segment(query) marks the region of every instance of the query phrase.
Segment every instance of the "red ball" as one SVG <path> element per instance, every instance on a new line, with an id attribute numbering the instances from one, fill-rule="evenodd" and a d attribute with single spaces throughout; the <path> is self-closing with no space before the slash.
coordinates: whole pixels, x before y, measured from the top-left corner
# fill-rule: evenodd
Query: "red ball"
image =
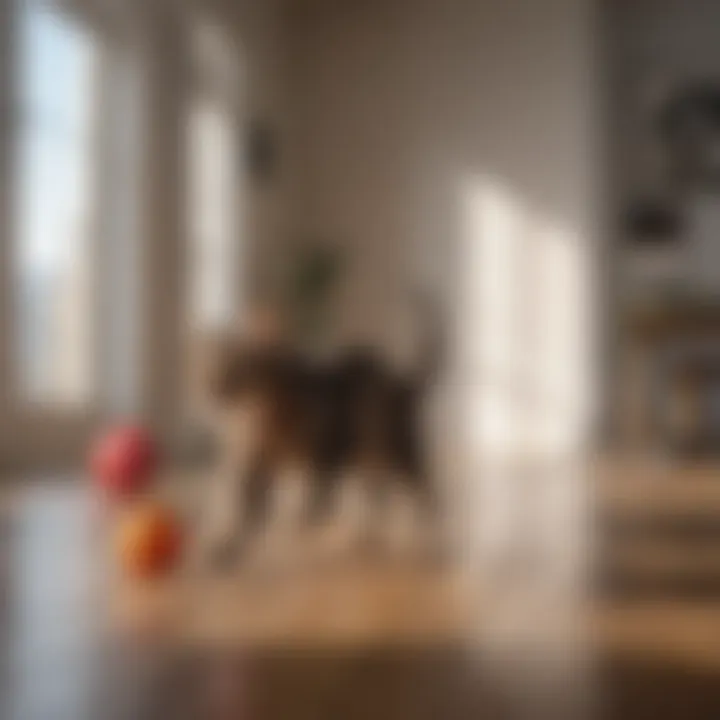
<path id="1" fill-rule="evenodd" d="M 157 466 L 158 454 L 156 445 L 151 435 L 142 428 L 129 426 L 115 429 L 102 436 L 93 448 L 90 461 L 92 475 L 104 490 L 115 496 L 127 496 L 135 494 L 146 488 Z"/>

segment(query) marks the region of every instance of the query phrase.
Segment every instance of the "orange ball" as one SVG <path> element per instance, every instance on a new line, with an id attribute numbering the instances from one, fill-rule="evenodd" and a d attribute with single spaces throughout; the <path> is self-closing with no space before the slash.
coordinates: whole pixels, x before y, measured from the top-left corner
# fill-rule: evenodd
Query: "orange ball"
<path id="1" fill-rule="evenodd" d="M 148 503 L 129 509 L 120 522 L 118 534 L 118 552 L 122 566 L 128 574 L 134 577 L 150 578 L 165 574 L 171 570 L 178 560 L 182 544 L 182 534 L 180 524 L 174 514 L 166 508 L 156 503 Z"/>

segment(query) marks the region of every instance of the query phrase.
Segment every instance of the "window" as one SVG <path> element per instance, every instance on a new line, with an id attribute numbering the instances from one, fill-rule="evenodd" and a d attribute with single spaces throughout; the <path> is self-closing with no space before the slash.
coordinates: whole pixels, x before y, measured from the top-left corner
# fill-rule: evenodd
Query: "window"
<path id="1" fill-rule="evenodd" d="M 93 132 L 95 48 L 92 38 L 56 10 L 37 0 L 19 0 L 17 8 L 19 33 L 18 94 L 21 121 L 18 131 L 16 165 L 17 186 L 14 255 L 16 294 L 14 325 L 17 385 L 22 400 L 45 405 L 87 406 L 93 396 L 93 310 L 92 294 L 93 180 L 91 172 Z"/>
<path id="2" fill-rule="evenodd" d="M 189 270 L 190 324 L 194 330 L 224 325 L 233 320 L 239 302 L 238 273 L 239 269 L 237 207 L 240 197 L 236 167 L 239 160 L 239 151 L 236 140 L 238 130 L 236 101 L 237 89 L 236 55 L 231 44 L 219 27 L 208 23 L 200 23 L 192 27 L 191 40 L 194 84 L 190 101 L 188 124 L 189 230 Z"/>

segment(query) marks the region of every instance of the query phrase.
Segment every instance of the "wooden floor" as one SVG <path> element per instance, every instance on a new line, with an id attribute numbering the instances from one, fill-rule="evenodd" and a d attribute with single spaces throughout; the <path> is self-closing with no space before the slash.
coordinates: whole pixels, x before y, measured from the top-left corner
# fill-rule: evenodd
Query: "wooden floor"
<path id="1" fill-rule="evenodd" d="M 462 563 L 440 565 L 409 557 L 345 558 L 335 561 L 297 565 L 270 574 L 247 569 L 227 575 L 204 575 L 188 569 L 161 583 L 141 584 L 126 581 L 118 573 L 107 547 L 109 517 L 81 481 L 26 483 L 6 493 L 0 525 L 0 719 L 95 720 L 214 718 L 342 719 L 567 718 L 720 718 L 720 596 L 684 598 L 664 594 L 644 596 L 591 595 L 584 586 L 526 584 L 514 574 L 478 578 Z M 603 491 L 619 509 L 677 506 L 720 510 L 720 473 L 675 470 L 662 480 L 629 484 L 633 472 L 615 469 L 603 481 Z"/>

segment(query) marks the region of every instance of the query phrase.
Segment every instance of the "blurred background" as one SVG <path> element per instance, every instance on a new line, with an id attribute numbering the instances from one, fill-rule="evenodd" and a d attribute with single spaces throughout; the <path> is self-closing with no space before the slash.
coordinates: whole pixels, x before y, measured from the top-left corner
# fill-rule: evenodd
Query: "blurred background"
<path id="1" fill-rule="evenodd" d="M 503 717 L 718 717 L 720 702 L 720 509 L 720 7 L 709 0 L 0 0 L 0 471 L 3 491 L 1 636 L 20 677 L 48 689 L 62 653 L 76 653 L 59 691 L 8 690 L 8 717 L 55 717 L 48 708 L 68 707 L 68 718 L 96 717 L 90 697 L 130 696 L 158 709 L 191 691 L 200 717 L 240 717 L 254 686 L 263 700 L 248 717 L 368 717 L 352 699 L 367 694 L 367 713 L 386 717 Z M 168 492 L 183 479 L 184 507 L 200 505 L 212 462 L 202 445 L 209 432 L 200 378 L 209 336 L 239 326 L 256 307 L 272 307 L 284 317 L 300 348 L 323 355 L 356 342 L 371 344 L 398 369 L 412 365 L 425 329 L 411 298 L 418 286 L 427 290 L 441 311 L 445 342 L 443 374 L 428 400 L 426 447 L 443 501 L 452 557 L 440 568 L 412 564 L 372 569 L 349 558 L 338 575 L 311 572 L 282 586 L 181 577 L 173 587 L 140 591 L 103 583 L 102 609 L 121 607 L 118 640 L 109 652 L 126 670 L 145 657 L 141 680 L 110 669 L 107 681 L 89 680 L 85 649 L 101 636 L 74 593 L 106 576 L 91 558 L 96 509 L 85 480 L 87 448 L 101 428 L 128 421 L 145 426 L 161 444 Z M 117 717 L 140 717 L 139 705 L 119 710 Z"/>

